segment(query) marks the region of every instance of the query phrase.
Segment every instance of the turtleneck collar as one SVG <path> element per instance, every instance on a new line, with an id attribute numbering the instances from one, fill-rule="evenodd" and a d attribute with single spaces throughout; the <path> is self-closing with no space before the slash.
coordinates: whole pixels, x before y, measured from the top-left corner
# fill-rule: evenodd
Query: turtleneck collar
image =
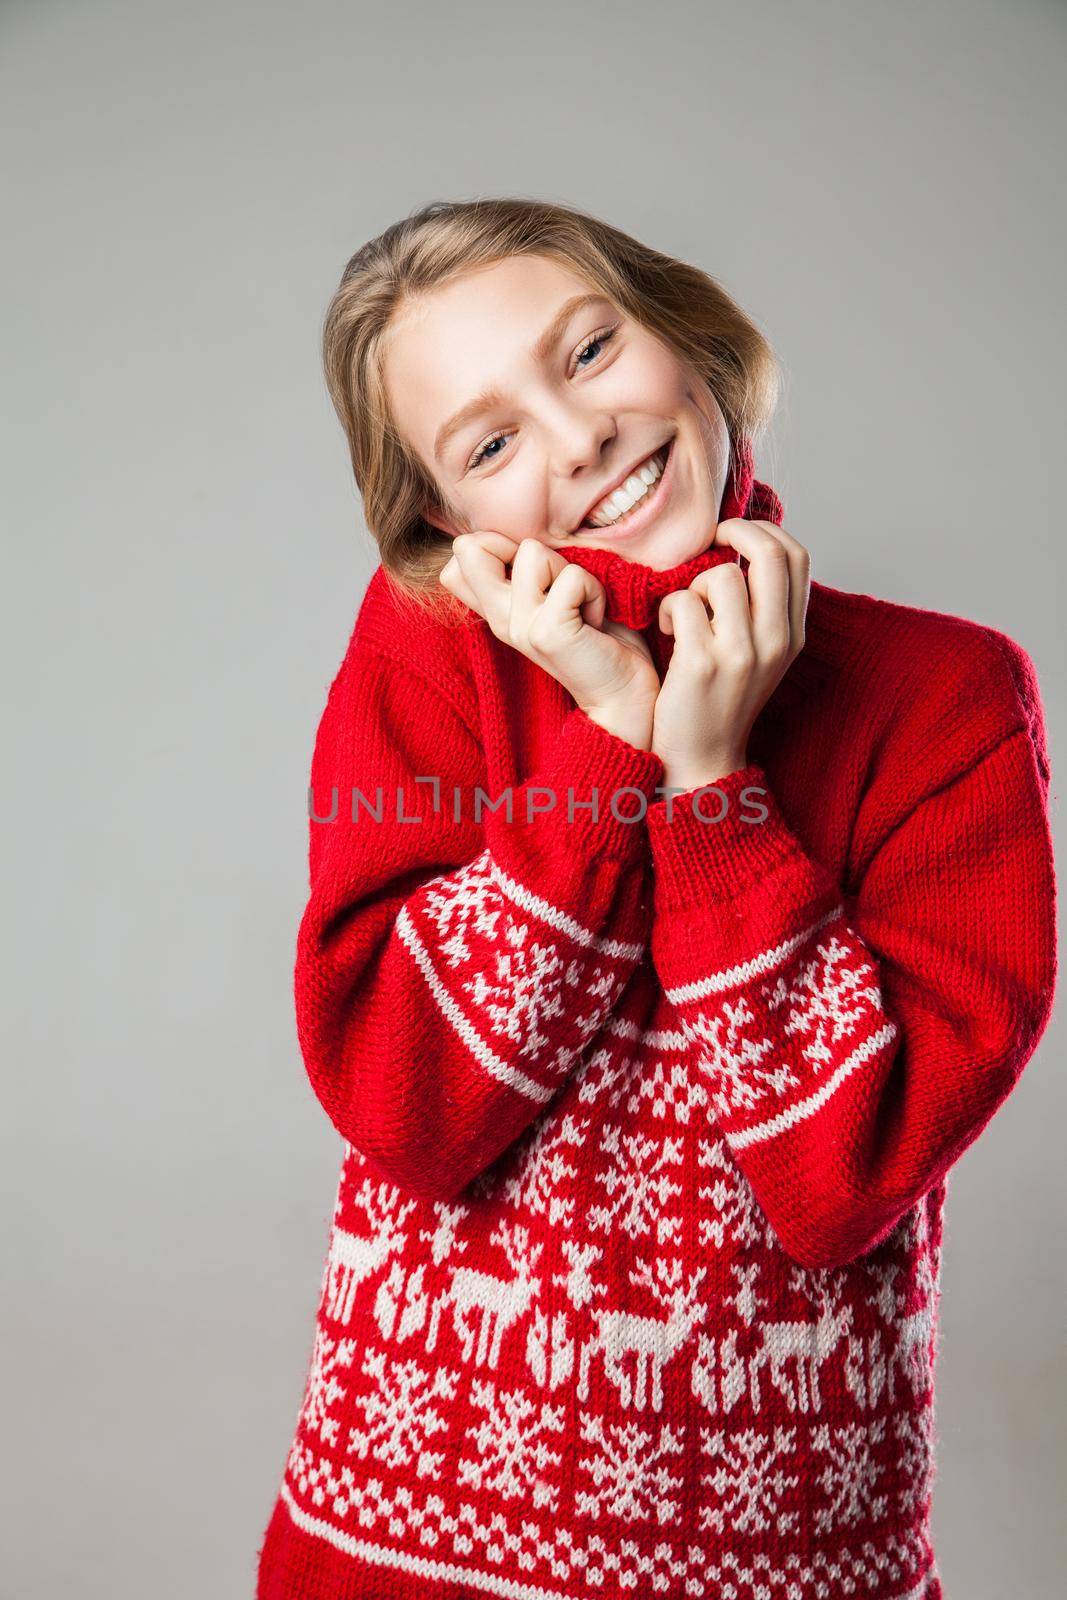
<path id="1" fill-rule="evenodd" d="M 700 572 L 726 561 L 739 562 L 739 553 L 728 546 L 711 546 L 670 569 L 658 570 L 629 559 L 612 550 L 578 546 L 566 549 L 566 558 L 593 573 L 603 585 L 606 593 L 606 618 L 641 631 L 657 619 L 660 600 L 667 594 L 687 587 Z M 720 521 L 736 518 L 768 520 L 780 525 L 784 515 L 783 505 L 773 488 L 755 479 L 750 442 L 742 439 L 733 453 L 719 514 Z"/>

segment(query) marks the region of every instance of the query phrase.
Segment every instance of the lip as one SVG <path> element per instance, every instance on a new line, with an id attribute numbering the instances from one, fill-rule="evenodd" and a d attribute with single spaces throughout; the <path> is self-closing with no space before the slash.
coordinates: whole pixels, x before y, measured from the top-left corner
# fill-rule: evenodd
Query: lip
<path id="1" fill-rule="evenodd" d="M 651 494 L 644 497 L 634 508 L 615 523 L 604 527 L 584 527 L 584 519 L 588 512 L 584 513 L 582 523 L 574 530 L 575 534 L 592 534 L 609 539 L 618 539 L 640 531 L 659 514 L 666 504 L 673 486 L 675 451 L 678 435 L 674 434 L 665 442 L 668 452 L 665 468 Z M 611 489 L 605 491 L 593 501 L 589 509 L 596 505 L 629 477 L 635 468 L 631 467 Z"/>

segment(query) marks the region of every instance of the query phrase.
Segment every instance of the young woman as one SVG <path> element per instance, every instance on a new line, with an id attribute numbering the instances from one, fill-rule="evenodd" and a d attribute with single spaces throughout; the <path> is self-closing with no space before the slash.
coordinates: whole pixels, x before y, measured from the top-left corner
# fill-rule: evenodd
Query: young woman
<path id="1" fill-rule="evenodd" d="M 1044 722 L 1032 660 L 1007 636 L 977 622 L 819 585 L 772 489 L 753 479 L 752 450 L 776 400 L 774 357 L 758 329 L 711 278 L 576 210 L 524 199 L 431 205 L 388 230 L 351 259 L 325 320 L 325 368 L 380 557 L 322 715 L 312 762 L 309 901 L 299 931 L 294 988 L 301 1046 L 313 1089 L 345 1142 L 304 1402 L 259 1561 L 259 1600 L 660 1597 L 670 1600 L 933 1600 L 942 1594 L 928 1528 L 934 1457 L 933 1378 L 945 1175 L 1008 1095 L 1046 1027 L 1055 983 L 1055 896 Z"/>

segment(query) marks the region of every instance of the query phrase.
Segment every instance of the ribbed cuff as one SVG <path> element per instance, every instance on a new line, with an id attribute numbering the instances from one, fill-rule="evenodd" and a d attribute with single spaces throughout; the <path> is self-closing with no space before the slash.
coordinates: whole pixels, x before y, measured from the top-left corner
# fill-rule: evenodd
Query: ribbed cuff
<path id="1" fill-rule="evenodd" d="M 524 838 L 536 847 L 563 839 L 569 855 L 581 850 L 627 858 L 648 850 L 645 816 L 666 773 L 660 756 L 638 748 L 594 722 L 580 707 L 573 707 L 566 716 L 550 762 L 513 792 L 513 819 L 507 830 L 514 840 Z M 532 797 L 535 804 L 547 806 L 549 794 L 556 798 L 550 809 L 537 809 L 527 822 L 527 794 L 535 787 L 549 792 Z"/>
<path id="2" fill-rule="evenodd" d="M 788 826 L 760 765 L 752 763 L 719 779 L 714 785 L 700 786 L 670 797 L 664 795 L 649 806 L 646 820 L 657 894 L 673 907 L 733 899 L 803 847 Z"/>

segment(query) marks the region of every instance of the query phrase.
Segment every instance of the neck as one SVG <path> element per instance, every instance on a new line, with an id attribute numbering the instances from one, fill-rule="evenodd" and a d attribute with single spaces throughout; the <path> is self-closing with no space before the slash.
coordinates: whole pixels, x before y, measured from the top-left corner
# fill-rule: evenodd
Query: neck
<path id="1" fill-rule="evenodd" d="M 566 558 L 593 573 L 603 584 L 606 594 L 606 618 L 641 631 L 656 620 L 659 604 L 664 595 L 687 587 L 700 572 L 726 561 L 739 562 L 739 553 L 728 546 L 713 543 L 715 529 L 711 529 L 706 547 L 685 561 L 667 569 L 657 569 L 629 559 L 610 549 L 578 546 L 567 549 Z M 764 519 L 780 525 L 784 514 L 783 506 L 773 488 L 755 479 L 750 445 L 744 440 L 733 453 L 719 513 L 720 523 L 733 518 Z"/>

